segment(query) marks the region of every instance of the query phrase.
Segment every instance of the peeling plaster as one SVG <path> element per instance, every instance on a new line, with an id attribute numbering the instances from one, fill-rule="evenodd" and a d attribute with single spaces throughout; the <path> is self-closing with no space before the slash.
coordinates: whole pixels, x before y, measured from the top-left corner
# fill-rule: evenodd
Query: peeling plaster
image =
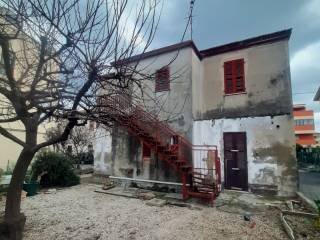
<path id="1" fill-rule="evenodd" d="M 295 141 L 293 131 L 293 121 L 291 116 L 285 115 L 280 116 L 254 117 L 247 118 L 227 119 L 221 119 L 198 121 L 194 121 L 193 132 L 193 144 L 200 144 L 217 145 L 222 165 L 223 170 L 224 168 L 223 132 L 246 132 L 247 139 L 248 180 L 249 186 L 259 184 L 265 189 L 269 186 L 278 186 L 278 195 L 292 195 L 296 189 L 296 177 L 297 173 L 295 153 Z M 222 172 L 222 179 L 224 182 L 224 172 Z M 277 129 L 277 125 L 282 126 Z M 199 163 L 194 163 L 195 166 Z"/>
<path id="2" fill-rule="evenodd" d="M 276 183 L 277 176 L 276 175 L 276 169 L 273 167 L 264 167 L 266 168 L 259 169 L 257 173 L 255 173 L 255 175 L 253 183 L 257 184 L 268 185 L 272 185 Z"/>

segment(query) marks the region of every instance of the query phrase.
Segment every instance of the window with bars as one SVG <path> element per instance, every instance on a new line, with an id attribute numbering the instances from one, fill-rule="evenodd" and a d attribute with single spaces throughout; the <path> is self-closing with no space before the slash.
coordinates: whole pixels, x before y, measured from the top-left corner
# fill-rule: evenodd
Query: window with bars
<path id="1" fill-rule="evenodd" d="M 238 93 L 245 92 L 245 84 L 244 63 L 244 59 L 239 59 L 230 61 L 224 63 L 224 84 L 225 94 L 233 94 Z"/>
<path id="2" fill-rule="evenodd" d="M 166 67 L 161 69 L 160 69 L 156 71 L 155 78 L 155 92 L 169 91 L 170 89 L 170 72 L 168 67 Z"/>

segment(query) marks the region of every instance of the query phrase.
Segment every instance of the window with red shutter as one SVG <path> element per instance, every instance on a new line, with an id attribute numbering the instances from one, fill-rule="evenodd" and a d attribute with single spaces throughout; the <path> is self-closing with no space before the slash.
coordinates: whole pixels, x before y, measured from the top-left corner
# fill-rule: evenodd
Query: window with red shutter
<path id="1" fill-rule="evenodd" d="M 170 75 L 169 68 L 167 67 L 160 69 L 156 71 L 155 78 L 155 90 L 156 92 L 169 91 L 170 89 Z"/>
<path id="2" fill-rule="evenodd" d="M 224 63 L 224 78 L 225 90 L 225 94 L 231 94 L 245 92 L 245 85 L 244 64 L 244 59 L 239 59 L 230 61 Z"/>

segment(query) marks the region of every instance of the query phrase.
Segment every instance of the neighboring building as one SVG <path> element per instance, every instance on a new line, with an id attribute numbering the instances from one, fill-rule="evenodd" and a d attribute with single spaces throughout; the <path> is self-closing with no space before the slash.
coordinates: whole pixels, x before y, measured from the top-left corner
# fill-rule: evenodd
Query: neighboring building
<path id="1" fill-rule="evenodd" d="M 5 169 L 9 166 L 10 168 L 14 167 L 16 161 L 22 149 L 22 147 L 4 136 L 0 135 L 0 168 Z M 15 121 L 8 123 L 0 123 L 0 126 L 4 128 L 10 132 L 10 133 L 24 141 L 25 139 L 25 132 L 24 125 L 19 121 Z M 23 33 L 21 33 L 19 39 L 15 39 L 10 41 L 11 48 L 14 61 L 17 55 L 17 54 L 21 54 L 22 50 L 23 42 L 28 38 L 29 40 L 32 39 Z M 0 21 L 6 21 L 8 24 L 8 31 L 12 31 L 15 26 L 17 19 L 15 16 L 9 14 L 5 9 L 0 7 L 0 14 L 1 16 Z M 38 138 L 37 140 L 39 143 L 45 140 L 45 136 L 46 130 L 54 125 L 52 122 L 45 122 L 39 126 L 38 131 Z M 6 112 L 5 113 L 6 108 L 5 103 L 9 101 L 0 93 L 0 104 L 1 102 L 0 111 L 0 117 L 5 116 Z M 15 67 L 14 72 L 17 77 L 25 70 L 22 65 L 20 61 L 15 61 Z M 0 48 L 0 76 L 4 76 L 5 72 L 4 71 L 1 46 Z M 26 83 L 26 88 L 28 85 Z"/>
<path id="2" fill-rule="evenodd" d="M 314 114 L 312 110 L 307 110 L 304 104 L 299 104 L 301 105 L 294 105 L 294 110 L 293 112 L 295 124 L 294 130 L 296 138 L 296 143 L 301 145 L 304 147 L 311 147 L 316 144 L 316 140 L 314 135 L 315 133 L 314 118 Z"/>
<path id="3" fill-rule="evenodd" d="M 295 141 L 293 131 L 292 100 L 290 74 L 288 41 L 291 34 L 291 29 L 269 34 L 200 51 L 191 40 L 155 50 L 127 59 L 127 63 L 139 61 L 139 66 L 147 73 L 156 73 L 155 81 L 146 81 L 143 85 L 151 98 L 144 101 L 148 112 L 157 112 L 161 106 L 162 110 L 159 118 L 166 121 L 170 127 L 188 139 L 194 144 L 209 145 L 216 144 L 222 165 L 222 181 L 225 188 L 249 191 L 270 193 L 283 196 L 294 195 L 297 187 L 297 172 L 295 150 Z M 138 140 L 131 136 L 122 127 L 115 127 L 109 131 L 98 129 L 97 134 L 98 138 L 95 143 L 95 171 L 99 173 L 120 176 L 168 181 L 177 180 L 174 172 L 170 171 L 165 163 L 161 163 L 155 155 L 143 146 Z M 197 166 L 203 159 L 193 159 L 193 166 Z M 167 64 L 173 59 L 175 59 L 168 67 Z M 150 99 L 156 99 L 157 105 Z"/>
<path id="4" fill-rule="evenodd" d="M 19 145 L 13 142 L 7 138 L 0 135 L 0 168 L 6 171 L 7 167 L 12 168 L 15 166 L 16 160 L 17 160 L 22 149 L 23 148 Z M 23 124 L 19 122 L 14 122 L 6 124 L 2 123 L 1 122 L 0 126 L 4 127 L 7 130 L 12 134 L 22 140 L 24 140 L 25 136 L 25 130 Z M 45 124 L 39 126 L 38 135 L 38 142 L 41 142 L 45 140 L 46 129 Z M 2 97 L 0 93 L 0 100 L 1 98 Z"/>
<path id="5" fill-rule="evenodd" d="M 319 87 L 315 95 L 313 100 L 316 101 L 318 101 L 320 104 L 320 87 Z M 320 134 L 318 131 L 316 134 L 315 132 L 316 146 L 320 147 Z"/>

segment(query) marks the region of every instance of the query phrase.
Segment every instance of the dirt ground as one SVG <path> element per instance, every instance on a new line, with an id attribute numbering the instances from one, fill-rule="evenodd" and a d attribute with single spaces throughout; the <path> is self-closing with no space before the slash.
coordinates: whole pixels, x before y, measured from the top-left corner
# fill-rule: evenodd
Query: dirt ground
<path id="1" fill-rule="evenodd" d="M 25 236 L 25 240 L 56 239 L 85 239 L 89 240 L 100 239 L 144 239 L 148 240 L 155 239 L 182 239 L 186 240 L 193 239 L 288 239 L 280 224 L 278 216 L 273 210 L 252 215 L 253 225 L 243 220 L 243 216 L 238 213 L 230 213 L 222 209 L 203 206 L 201 208 L 191 209 L 185 207 L 171 206 L 166 205 L 162 207 L 149 206 L 142 200 L 109 195 L 94 192 L 96 186 L 83 184 L 70 188 L 63 189 L 51 194 L 41 193 L 33 197 L 29 197 L 23 201 L 22 208 L 27 217 Z M 3 200 L 0 204 L 1 210 L 5 209 Z"/>

